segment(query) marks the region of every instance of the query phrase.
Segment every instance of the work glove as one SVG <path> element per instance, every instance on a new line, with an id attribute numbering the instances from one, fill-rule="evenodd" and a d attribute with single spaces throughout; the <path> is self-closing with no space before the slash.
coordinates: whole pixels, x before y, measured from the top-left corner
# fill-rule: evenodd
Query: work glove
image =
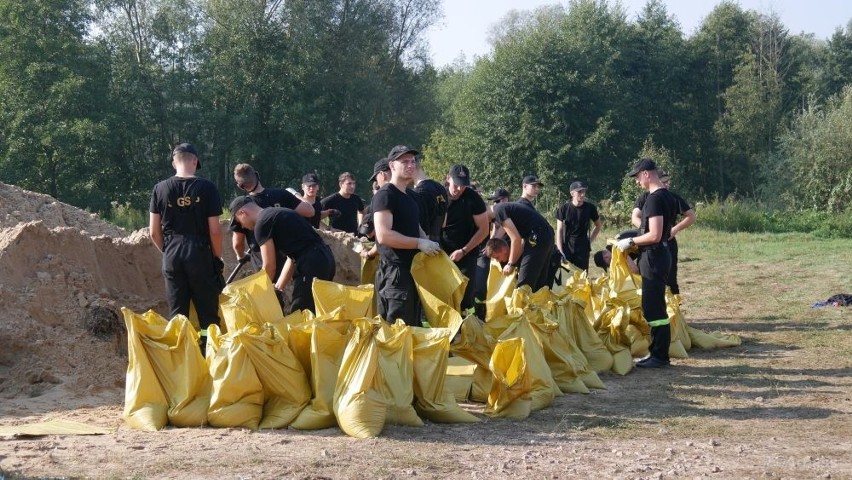
<path id="1" fill-rule="evenodd" d="M 440 245 L 436 242 L 424 238 L 420 238 L 417 242 L 417 248 L 424 253 L 431 256 L 437 254 L 440 250 Z"/>
<path id="2" fill-rule="evenodd" d="M 628 237 L 617 241 L 616 246 L 620 251 L 624 252 L 631 248 L 635 245 L 632 237 Z"/>

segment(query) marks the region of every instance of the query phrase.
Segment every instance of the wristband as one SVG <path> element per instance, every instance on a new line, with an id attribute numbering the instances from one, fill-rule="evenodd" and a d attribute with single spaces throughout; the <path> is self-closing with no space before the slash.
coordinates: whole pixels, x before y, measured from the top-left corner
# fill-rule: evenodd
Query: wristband
<path id="1" fill-rule="evenodd" d="M 459 249 L 462 251 L 465 256 L 467 253 L 464 246 Z"/>
<path id="2" fill-rule="evenodd" d="M 512 268 L 517 268 L 518 266 L 518 264 L 516 263 L 512 263 L 510 262 L 506 265 Z"/>

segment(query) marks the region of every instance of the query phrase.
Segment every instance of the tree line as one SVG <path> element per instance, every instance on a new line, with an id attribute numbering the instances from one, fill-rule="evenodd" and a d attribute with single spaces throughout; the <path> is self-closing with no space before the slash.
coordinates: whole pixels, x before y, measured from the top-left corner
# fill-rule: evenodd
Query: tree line
<path id="1" fill-rule="evenodd" d="M 691 199 L 750 198 L 775 208 L 848 212 L 852 198 L 852 48 L 852 22 L 823 41 L 810 34 L 791 34 L 776 15 L 744 10 L 732 1 L 721 1 L 689 37 L 659 0 L 650 0 L 634 19 L 620 5 L 601 0 L 575 0 L 527 12 L 512 12 L 492 30 L 492 54 L 438 70 L 430 63 L 425 31 L 441 19 L 440 0 L 0 0 L 0 179 L 103 214 L 119 205 L 145 209 L 152 184 L 172 173 L 169 155 L 173 144 L 188 140 L 201 150 L 203 169 L 198 173 L 216 182 L 226 199 L 236 192 L 230 175 L 235 163 L 250 162 L 261 172 L 267 185 L 297 186 L 304 172 L 317 172 L 327 193 L 336 189 L 337 174 L 347 170 L 366 180 L 374 162 L 395 144 L 404 143 L 423 149 L 426 169 L 440 179 L 452 163 L 466 163 L 483 189 L 505 186 L 519 194 L 521 177 L 536 172 L 546 184 L 542 202 L 554 206 L 568 197 L 565 186 L 578 179 L 589 183 L 592 198 L 630 198 L 622 175 L 639 155 L 651 155 L 673 173 L 675 187 Z"/>

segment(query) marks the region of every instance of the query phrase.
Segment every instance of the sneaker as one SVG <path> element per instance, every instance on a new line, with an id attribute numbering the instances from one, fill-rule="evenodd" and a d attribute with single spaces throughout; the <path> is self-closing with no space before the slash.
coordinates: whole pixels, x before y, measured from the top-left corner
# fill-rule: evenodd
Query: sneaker
<path id="1" fill-rule="evenodd" d="M 648 357 L 637 362 L 636 362 L 635 366 L 641 368 L 665 368 L 670 366 L 670 361 L 658 359 L 654 357 Z"/>

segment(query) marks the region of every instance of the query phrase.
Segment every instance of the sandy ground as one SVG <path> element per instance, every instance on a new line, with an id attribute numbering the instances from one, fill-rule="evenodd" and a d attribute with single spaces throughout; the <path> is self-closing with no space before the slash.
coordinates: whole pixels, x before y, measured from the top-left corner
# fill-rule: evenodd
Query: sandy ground
<path id="1" fill-rule="evenodd" d="M 427 422 L 423 428 L 386 426 L 379 438 L 363 440 L 348 437 L 336 428 L 311 432 L 202 428 L 140 432 L 127 427 L 121 417 L 127 359 L 122 327 L 115 308 L 165 310 L 158 254 L 142 231 L 129 234 L 90 215 L 46 197 L 0 183 L 0 312 L 0 425 L 14 425 L 56 419 L 72 420 L 113 429 L 110 435 L 88 436 L 0 437 L 0 478 L 40 477 L 135 478 L 573 478 L 852 478 L 852 382 L 850 349 L 835 350 L 829 339 L 802 342 L 764 316 L 747 315 L 748 300 L 731 298 L 728 292 L 692 284 L 684 290 L 704 292 L 701 302 L 684 301 L 684 314 L 691 325 L 708 331 L 723 330 L 743 336 L 743 345 L 726 350 L 691 351 L 689 359 L 675 360 L 673 368 L 657 371 L 634 371 L 625 376 L 600 374 L 608 389 L 558 397 L 553 405 L 521 421 L 488 418 L 479 404 L 462 405 L 482 419 L 480 424 L 444 425 Z M 808 328 L 828 332 L 850 332 L 849 315 L 835 309 L 807 312 Z M 352 278 L 358 266 L 346 238 L 331 240 L 345 265 L 337 270 Z M 697 277 L 705 263 L 683 263 L 682 278 Z"/>

